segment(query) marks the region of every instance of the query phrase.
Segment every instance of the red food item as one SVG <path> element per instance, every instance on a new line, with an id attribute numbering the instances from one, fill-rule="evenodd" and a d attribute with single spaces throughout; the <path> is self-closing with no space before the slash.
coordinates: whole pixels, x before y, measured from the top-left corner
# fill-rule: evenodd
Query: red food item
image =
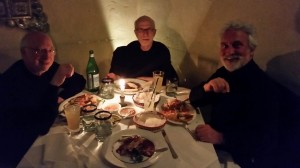
<path id="1" fill-rule="evenodd" d="M 155 147 L 153 143 L 149 140 L 145 138 L 138 135 L 134 135 L 123 139 L 122 138 L 122 143 L 116 151 L 116 152 L 122 156 L 127 156 L 131 157 L 133 154 L 134 149 L 144 156 L 150 157 L 154 154 L 155 150 Z"/>
<path id="2" fill-rule="evenodd" d="M 85 94 L 81 95 L 71 99 L 69 102 L 71 104 L 77 104 L 82 107 L 85 105 L 91 104 L 98 105 L 98 101 L 97 98 L 92 95 L 88 94 Z"/>
<path id="3" fill-rule="evenodd" d="M 161 113 L 163 113 L 168 120 L 170 120 L 174 121 L 179 122 L 183 120 L 185 121 L 189 121 L 193 119 L 194 115 L 190 110 L 185 102 L 183 102 L 177 99 L 171 99 L 162 104 L 161 109 Z"/>

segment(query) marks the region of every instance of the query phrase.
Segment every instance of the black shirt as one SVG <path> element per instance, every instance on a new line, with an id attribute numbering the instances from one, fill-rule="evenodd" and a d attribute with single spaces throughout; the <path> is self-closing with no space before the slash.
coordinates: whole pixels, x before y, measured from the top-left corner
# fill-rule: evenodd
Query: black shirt
<path id="1" fill-rule="evenodd" d="M 167 47 L 163 44 L 159 42 L 153 41 L 153 45 L 149 51 L 142 51 L 140 48 L 140 44 L 138 41 L 134 41 L 126 46 L 119 47 L 114 51 L 112 60 L 111 65 L 110 72 L 114 73 L 122 77 L 131 78 L 142 77 L 140 76 L 152 77 L 152 71 L 159 70 L 164 71 L 164 80 L 169 79 L 178 78 L 177 74 L 171 63 L 170 53 Z"/>

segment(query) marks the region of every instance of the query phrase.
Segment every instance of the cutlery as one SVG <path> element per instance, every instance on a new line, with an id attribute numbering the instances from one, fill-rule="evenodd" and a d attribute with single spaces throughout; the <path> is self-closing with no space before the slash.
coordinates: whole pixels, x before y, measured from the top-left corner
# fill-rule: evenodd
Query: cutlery
<path id="1" fill-rule="evenodd" d="M 188 124 L 190 124 L 186 121 L 180 118 L 178 114 L 177 117 L 177 119 L 182 123 L 181 127 L 182 125 L 194 139 L 197 140 L 194 135 L 192 131 L 189 129 Z"/>
<path id="2" fill-rule="evenodd" d="M 178 158 L 178 156 L 170 142 L 170 141 L 164 129 L 162 129 L 162 134 L 171 152 L 173 158 L 176 159 Z"/>
<path id="3" fill-rule="evenodd" d="M 168 148 L 166 147 L 163 148 L 155 149 L 155 152 L 164 152 L 168 150 Z"/>
<path id="4" fill-rule="evenodd" d="M 195 140 L 196 140 L 196 139 L 193 133 L 189 128 L 187 124 L 184 124 L 184 127 Z"/>

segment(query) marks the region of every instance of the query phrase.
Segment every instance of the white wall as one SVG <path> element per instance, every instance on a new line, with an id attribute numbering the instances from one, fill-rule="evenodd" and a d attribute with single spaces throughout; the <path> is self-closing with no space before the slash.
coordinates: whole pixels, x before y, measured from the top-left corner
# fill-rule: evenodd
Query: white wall
<path id="1" fill-rule="evenodd" d="M 94 49 L 97 62 L 101 71 L 99 75 L 104 76 L 109 70 L 112 53 L 115 48 L 121 45 L 126 45 L 131 41 L 136 39 L 133 30 L 133 23 L 136 18 L 142 15 L 149 15 L 155 19 L 157 28 L 157 34 L 155 39 L 164 43 L 168 46 L 171 52 L 173 64 L 182 79 L 187 78 L 188 86 L 193 86 L 209 77 L 218 67 L 218 49 L 219 31 L 228 21 L 239 20 L 250 23 L 257 28 L 257 39 L 259 44 L 255 56 L 255 60 L 264 70 L 268 70 L 273 76 L 300 94 L 299 55 L 300 45 L 300 0 L 290 0 L 286 1 L 278 0 L 184 0 L 87 0 L 40 0 L 48 17 L 48 22 L 50 26 L 50 33 L 58 50 L 57 61 L 61 63 L 69 62 L 74 64 L 77 72 L 84 74 L 89 50 Z M 19 57 L 19 39 L 25 34 L 23 30 L 16 28 L 9 28 L 4 25 L 0 25 L 0 72 L 2 72 Z"/>

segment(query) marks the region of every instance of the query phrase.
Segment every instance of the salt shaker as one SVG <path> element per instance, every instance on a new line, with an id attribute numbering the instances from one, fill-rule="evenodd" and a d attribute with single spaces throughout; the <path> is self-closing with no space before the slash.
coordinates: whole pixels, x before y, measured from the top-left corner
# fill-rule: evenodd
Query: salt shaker
<path id="1" fill-rule="evenodd" d="M 99 96 L 105 99 L 112 99 L 114 96 L 114 86 L 113 79 L 111 78 L 104 78 L 101 80 L 101 84 L 99 90 Z"/>
<path id="2" fill-rule="evenodd" d="M 98 141 L 102 142 L 106 139 L 105 138 L 112 134 L 112 124 L 110 120 L 110 119 L 112 115 L 113 114 L 108 111 L 99 111 L 94 115 L 96 122 L 96 128 L 95 132 L 96 138 Z"/>

